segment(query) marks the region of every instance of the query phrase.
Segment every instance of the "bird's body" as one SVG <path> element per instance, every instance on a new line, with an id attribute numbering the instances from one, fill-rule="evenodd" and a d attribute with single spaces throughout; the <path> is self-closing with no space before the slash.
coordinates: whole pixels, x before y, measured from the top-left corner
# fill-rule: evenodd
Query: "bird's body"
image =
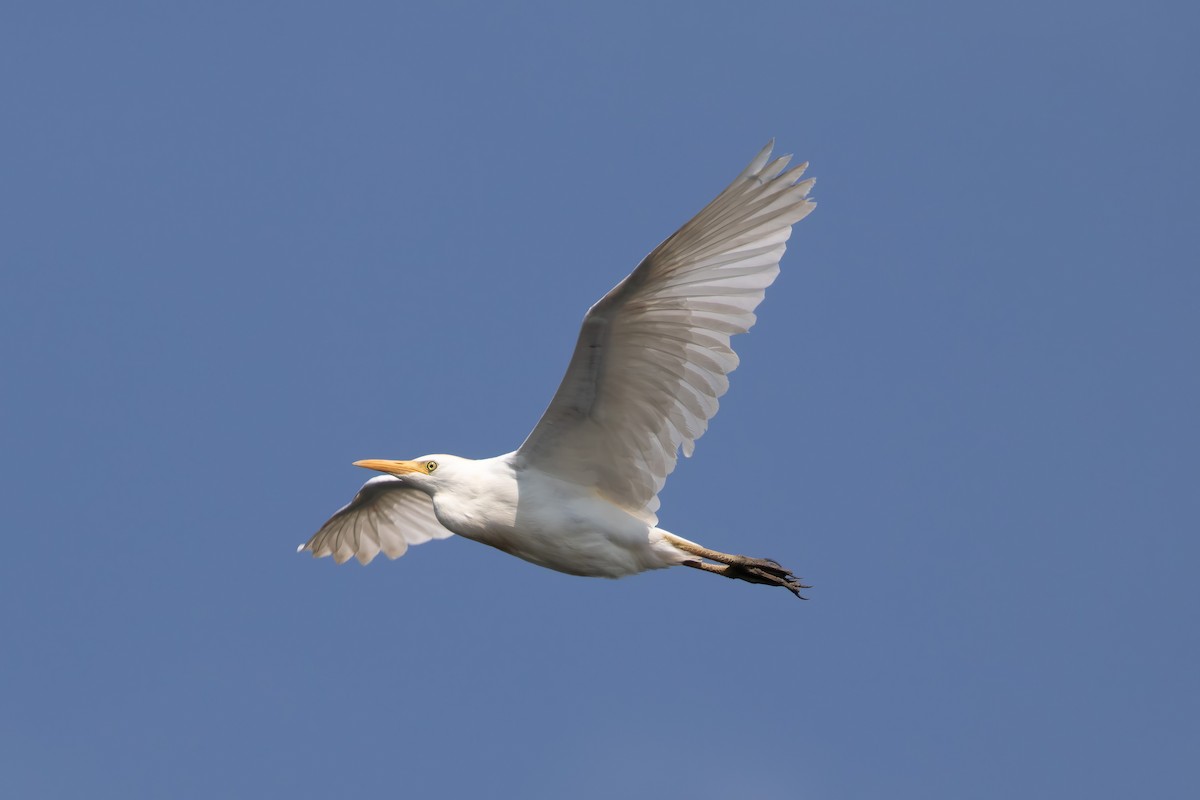
<path id="1" fill-rule="evenodd" d="M 515 451 L 498 457 L 474 460 L 439 454 L 422 457 L 417 463 L 437 462 L 437 480 L 424 480 L 436 519 L 446 530 L 550 569 L 579 576 L 617 578 L 652 569 L 677 565 L 683 560 L 679 551 L 664 540 L 665 531 L 649 524 L 587 487 L 562 479 L 525 464 Z M 453 485 L 453 491 L 442 491 L 445 484 Z M 372 481 L 398 480 L 394 478 L 376 478 Z"/>
<path id="2" fill-rule="evenodd" d="M 728 386 L 727 374 L 738 365 L 728 339 L 753 325 L 753 312 L 776 275 L 792 225 L 815 207 L 807 197 L 812 179 L 797 183 L 805 164 L 784 173 L 787 157 L 769 163 L 769 144 L 733 184 L 647 257 L 638 268 L 588 311 L 567 373 L 545 414 L 518 450 L 493 458 L 477 460 L 437 454 L 410 461 L 369 460 L 355 463 L 388 474 L 369 480 L 352 502 L 336 513 L 301 549 L 342 562 L 356 556 L 365 565 L 381 551 L 395 559 L 411 545 L 456 533 L 547 568 L 575 575 L 615 578 L 653 569 L 683 565 L 753 582 L 783 586 L 799 596 L 800 581 L 773 561 L 719 553 L 657 527 L 658 493 L 682 451 L 689 456 Z"/>

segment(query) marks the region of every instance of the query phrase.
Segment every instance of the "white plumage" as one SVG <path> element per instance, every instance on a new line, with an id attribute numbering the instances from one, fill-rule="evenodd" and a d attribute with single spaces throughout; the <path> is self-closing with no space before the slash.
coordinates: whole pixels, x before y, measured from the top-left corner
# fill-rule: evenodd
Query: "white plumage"
<path id="1" fill-rule="evenodd" d="M 816 206 L 807 196 L 814 180 L 798 181 L 807 164 L 785 171 L 788 156 L 770 161 L 770 143 L 721 194 L 646 257 L 636 269 L 588 311 L 567 371 L 546 412 L 522 445 L 513 453 L 476 461 L 441 454 L 413 460 L 356 462 L 391 474 L 372 479 L 300 549 L 343 562 L 355 555 L 364 565 L 381 551 L 395 559 L 411 545 L 457 533 L 541 565 L 571 574 L 613 577 L 680 564 L 753 582 L 784 586 L 799 596 L 800 581 L 773 561 L 714 552 L 657 527 L 658 494 L 682 451 L 688 457 L 716 411 L 738 361 L 729 338 L 750 328 L 766 288 L 775 280 L 792 226 Z"/>
<path id="2" fill-rule="evenodd" d="M 333 515 L 306 546 L 318 557 L 332 555 L 337 563 L 342 563 L 354 556 L 365 566 L 381 551 L 393 560 L 405 554 L 409 546 L 453 535 L 435 517 L 432 497 L 421 491 L 404 491 L 401 479 L 391 475 L 380 475 L 367 481 L 352 501 Z"/>

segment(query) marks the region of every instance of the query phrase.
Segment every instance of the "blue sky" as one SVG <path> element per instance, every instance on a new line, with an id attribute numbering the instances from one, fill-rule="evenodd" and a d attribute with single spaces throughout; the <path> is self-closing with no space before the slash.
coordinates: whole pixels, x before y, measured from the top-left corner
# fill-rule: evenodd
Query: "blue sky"
<path id="1" fill-rule="evenodd" d="M 1019 3 L 504 4 L 9 4 L 1 17 L 0 334 L 5 555 L 0 561 L 0 795 L 7 797 L 780 797 L 823 798 L 1194 797 L 1200 770 L 1200 628 L 1194 583 L 1200 510 L 1198 169 L 1197 12 L 1189 4 Z M 715 548 L 777 558 L 814 584 L 810 601 L 681 569 L 606 582 L 554 574 L 462 539 L 429 544 L 365 568 L 295 555 L 295 548 L 368 477 L 352 460 L 448 452 L 479 458 L 513 449 L 533 425 L 560 378 L 584 310 L 720 189 L 770 137 L 811 164 L 820 208 L 799 226 L 754 330 L 735 342 L 743 360 L 709 432 L 663 492 L 662 525 Z"/>

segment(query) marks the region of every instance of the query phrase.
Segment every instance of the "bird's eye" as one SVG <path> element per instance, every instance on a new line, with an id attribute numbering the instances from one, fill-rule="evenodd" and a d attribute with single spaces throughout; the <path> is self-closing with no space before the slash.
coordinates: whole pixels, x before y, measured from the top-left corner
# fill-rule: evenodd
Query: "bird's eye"
<path id="1" fill-rule="evenodd" d="M 435 461 L 430 461 L 425 465 L 428 473 L 433 473 L 437 469 L 438 465 Z"/>

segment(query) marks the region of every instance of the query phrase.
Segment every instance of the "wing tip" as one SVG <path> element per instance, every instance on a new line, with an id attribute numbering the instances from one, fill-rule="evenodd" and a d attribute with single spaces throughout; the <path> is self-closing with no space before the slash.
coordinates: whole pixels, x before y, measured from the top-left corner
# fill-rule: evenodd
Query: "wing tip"
<path id="1" fill-rule="evenodd" d="M 758 153 L 742 173 L 740 177 L 758 177 L 764 166 L 768 163 L 772 151 L 775 145 L 775 140 L 773 136 L 765 146 Z"/>

